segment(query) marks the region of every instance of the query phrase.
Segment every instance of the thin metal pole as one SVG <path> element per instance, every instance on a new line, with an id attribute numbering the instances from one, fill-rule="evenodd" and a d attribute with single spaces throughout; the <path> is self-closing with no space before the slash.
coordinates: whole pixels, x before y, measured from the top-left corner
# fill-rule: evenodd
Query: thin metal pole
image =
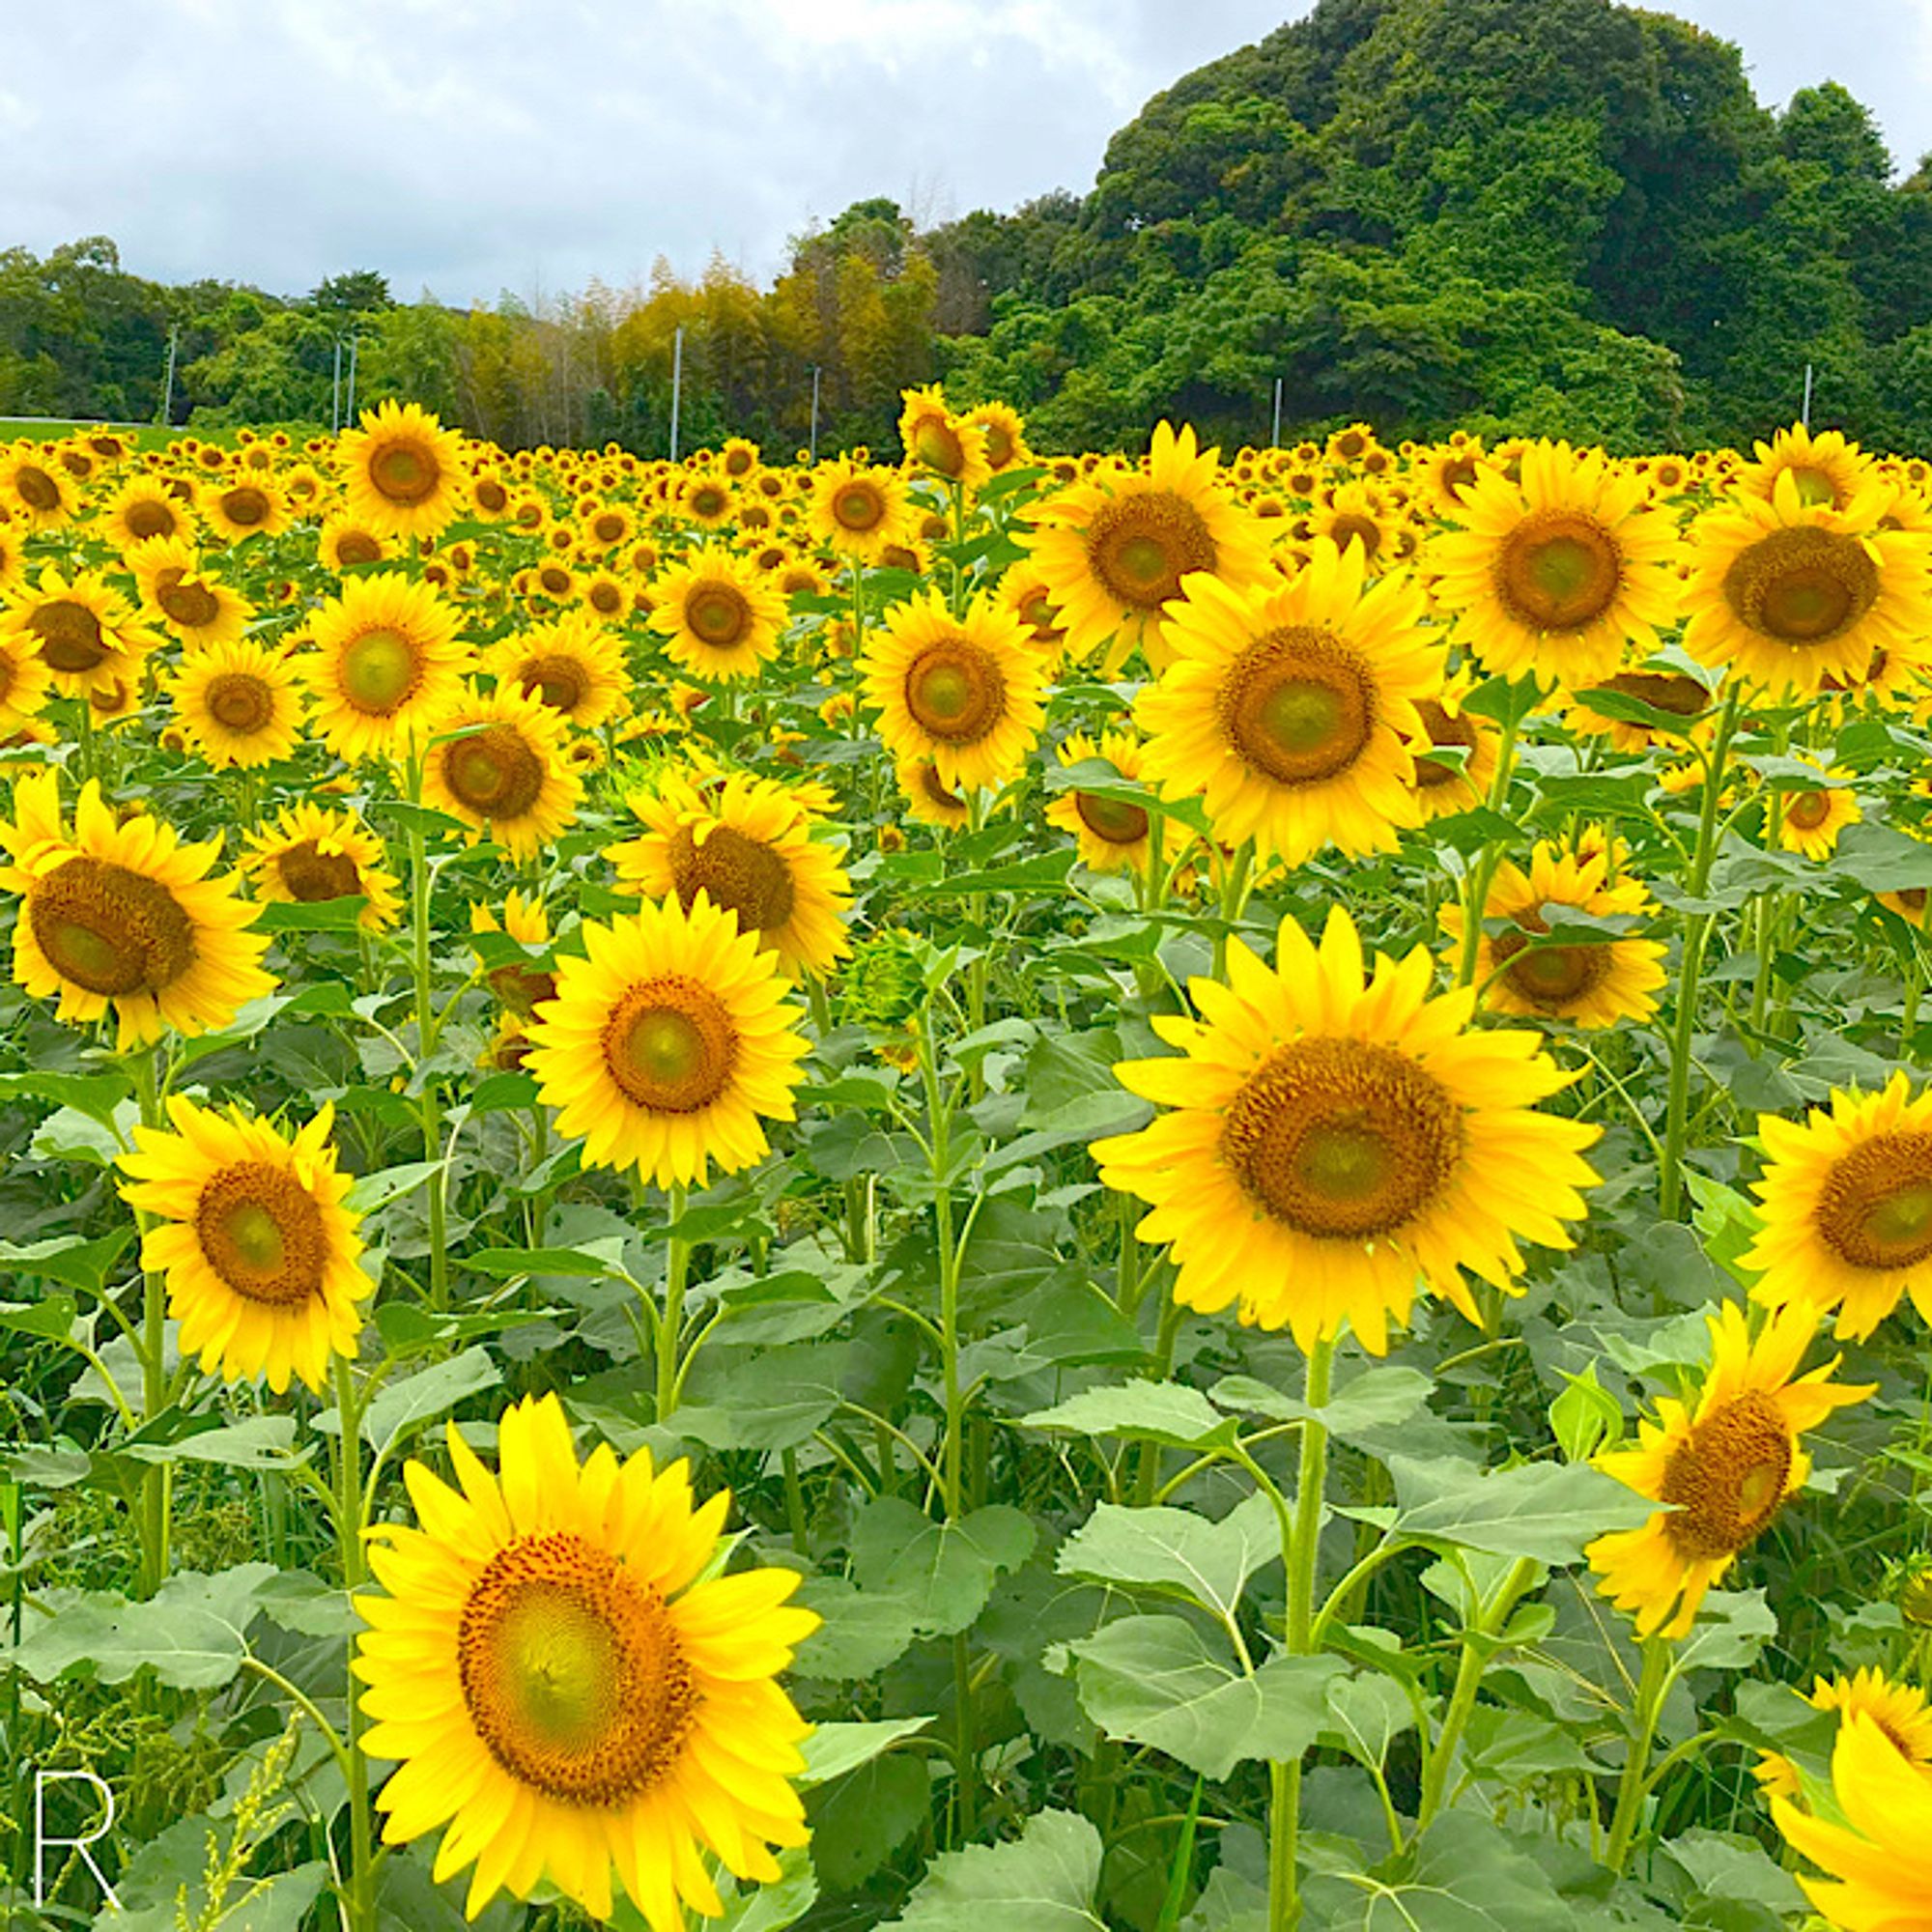
<path id="1" fill-rule="evenodd" d="M 1283 379 L 1278 375 L 1274 382 L 1271 436 L 1270 447 L 1279 448 L 1280 440 L 1283 389 Z"/>
<path id="2" fill-rule="evenodd" d="M 347 397 L 345 414 L 347 419 L 352 422 L 355 419 L 355 394 L 356 367 L 359 349 L 359 334 L 353 334 L 351 338 L 351 351 L 347 388 Z"/>
<path id="3" fill-rule="evenodd" d="M 1801 425 L 1808 432 L 1813 384 L 1813 365 L 1807 361 L 1804 371 L 1804 393 L 1801 416 Z"/>
<path id="4" fill-rule="evenodd" d="M 812 367 L 812 380 L 809 460 L 815 465 L 815 456 L 819 418 L 820 384 L 820 365 L 815 363 Z"/>
<path id="5" fill-rule="evenodd" d="M 339 335 L 334 342 L 333 363 L 331 386 L 331 433 L 339 434 L 341 426 L 341 409 L 342 343 Z"/>
<path id="6" fill-rule="evenodd" d="M 177 324 L 170 327 L 164 383 L 164 396 L 160 418 L 161 426 L 171 426 L 172 395 L 177 355 L 179 327 Z"/>
<path id="7" fill-rule="evenodd" d="M 680 406 L 683 326 L 678 324 L 674 331 L 672 384 L 669 429 L 669 460 L 674 463 L 678 456 L 679 411 Z"/>

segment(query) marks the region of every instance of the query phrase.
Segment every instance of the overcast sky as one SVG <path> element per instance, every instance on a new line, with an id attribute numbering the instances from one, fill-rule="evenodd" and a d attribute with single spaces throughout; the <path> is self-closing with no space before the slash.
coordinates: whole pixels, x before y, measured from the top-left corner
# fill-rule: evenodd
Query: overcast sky
<path id="1" fill-rule="evenodd" d="M 166 281 L 213 274 L 294 294 L 351 267 L 379 269 L 403 298 L 427 288 L 448 302 L 642 279 L 660 251 L 683 273 L 699 272 L 715 246 L 762 280 L 781 262 L 786 236 L 866 195 L 891 194 L 925 221 L 1092 183 L 1109 134 L 1179 74 L 1307 11 L 1305 0 L 11 0 L 0 80 L 0 242 L 44 251 L 84 233 L 112 235 L 130 270 Z M 1932 143 L 1932 0 L 1680 0 L 1673 10 L 1742 44 L 1760 99 L 1779 103 L 1798 86 L 1836 77 L 1875 110 L 1897 160 L 1909 168 Z"/>

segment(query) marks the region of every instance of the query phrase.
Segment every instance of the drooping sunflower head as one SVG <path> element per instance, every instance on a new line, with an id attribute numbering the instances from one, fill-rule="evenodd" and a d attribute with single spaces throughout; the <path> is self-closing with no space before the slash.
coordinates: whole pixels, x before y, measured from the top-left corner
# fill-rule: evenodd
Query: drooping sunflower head
<path id="1" fill-rule="evenodd" d="M 917 821 L 944 831 L 956 831 L 971 824 L 972 803 L 943 780 L 934 762 L 925 756 L 897 760 L 895 771 L 897 785 L 906 809 Z"/>
<path id="2" fill-rule="evenodd" d="M 984 429 L 971 418 L 953 413 L 937 384 L 903 391 L 898 432 L 909 464 L 971 492 L 980 489 L 993 474 Z"/>
<path id="3" fill-rule="evenodd" d="M 458 697 L 470 654 L 459 636 L 460 613 L 435 591 L 395 572 L 345 579 L 337 595 L 326 601 L 310 621 L 307 634 L 314 648 L 300 663 L 315 702 L 317 726 L 329 750 L 351 761 L 407 752 L 436 729 L 442 712 Z"/>
<path id="4" fill-rule="evenodd" d="M 1459 671 L 1434 696 L 1415 698 L 1413 707 L 1422 731 L 1411 743 L 1413 760 L 1412 791 L 1422 822 L 1474 809 L 1486 801 L 1492 786 L 1500 755 L 1500 730 L 1494 723 L 1466 709 L 1464 702 L 1474 683 L 1467 671 Z"/>
<path id="5" fill-rule="evenodd" d="M 43 570 L 34 587 L 19 594 L 11 609 L 0 613 L 0 635 L 29 639 L 64 696 L 82 696 L 138 686 L 143 659 L 161 642 L 99 571 L 77 570 L 70 580 L 50 565 Z"/>
<path id="6" fill-rule="evenodd" d="M 486 902 L 472 902 L 470 909 L 472 942 L 492 992 L 518 1021 L 526 1020 L 539 1005 L 555 996 L 556 982 L 550 956 L 551 925 L 547 908 L 540 897 L 512 888 L 504 897 L 501 912 Z M 503 946 L 483 939 L 482 935 L 500 935 L 515 947 Z"/>
<path id="7" fill-rule="evenodd" d="M 930 760 L 947 789 L 968 791 L 1003 785 L 1019 768 L 1044 722 L 1042 667 L 1024 625 L 981 592 L 955 618 L 939 593 L 927 591 L 893 608 L 867 639 L 861 676 L 866 702 L 879 713 L 879 729 L 888 749 L 901 764 L 917 759 Z"/>
<path id="8" fill-rule="evenodd" d="M 367 1625 L 355 1661 L 372 1756 L 402 1761 L 378 1797 L 392 1844 L 448 1825 L 437 1861 L 440 1873 L 476 1861 L 467 1906 L 472 1917 L 500 1888 L 526 1898 L 545 1878 L 600 1921 L 610 1919 L 618 1884 L 655 1929 L 722 1911 L 702 1852 L 747 1883 L 779 1877 L 770 1847 L 806 1842 L 803 1807 L 788 1781 L 806 1727 L 776 1680 L 818 1619 L 786 1604 L 799 1575 L 780 1568 L 723 1573 L 717 1560 L 729 1496 L 696 1503 L 685 1463 L 658 1470 L 646 1449 L 622 1463 L 603 1445 L 581 1463 L 556 1397 L 527 1398 L 500 1417 L 497 1471 L 482 1465 L 452 1426 L 447 1438 L 457 1489 L 413 1461 L 404 1470 L 421 1527 L 383 1524 L 370 1562 L 386 1594 L 356 1599 Z"/>
<path id="9" fill-rule="evenodd" d="M 581 927 L 587 955 L 559 961 L 557 997 L 540 1008 L 528 1062 L 546 1104 L 557 1107 L 560 1132 L 584 1138 L 583 1160 L 592 1166 L 633 1167 L 662 1187 L 705 1183 L 712 1161 L 731 1173 L 761 1159 L 769 1149 L 762 1120 L 794 1118 L 793 1092 L 809 1043 L 795 1031 L 781 962 L 702 892 L 688 910 L 674 896 L 648 904 L 636 916 Z"/>
<path id="10" fill-rule="evenodd" d="M 192 647 L 239 640 L 255 611 L 247 600 L 203 564 L 195 550 L 179 538 L 156 538 L 132 547 L 127 557 L 144 604 L 179 640 Z"/>
<path id="11" fill-rule="evenodd" d="M 1012 612 L 1029 627 L 1035 646 L 1039 650 L 1050 671 L 1058 667 L 1065 648 L 1066 636 L 1044 577 L 1036 569 L 1022 563 L 1004 572 L 992 594 L 1000 607 Z"/>
<path id="12" fill-rule="evenodd" d="M 718 682 L 751 679 L 776 653 L 787 612 L 784 598 L 770 579 L 746 560 L 721 547 L 706 545 L 661 571 L 651 584 L 655 605 L 649 619 L 651 628 L 667 639 L 666 652 L 684 670 Z"/>
<path id="13" fill-rule="evenodd" d="M 306 801 L 283 810 L 271 824 L 251 834 L 242 866 L 260 900 L 307 904 L 357 898 L 363 902 L 356 923 L 366 931 L 380 931 L 395 926 L 400 911 L 399 880 L 385 867 L 383 842 L 352 812 Z"/>
<path id="14" fill-rule="evenodd" d="M 546 705 L 577 730 L 591 730 L 624 711 L 628 701 L 629 681 L 620 641 L 605 627 L 580 612 L 569 612 L 554 621 L 507 636 L 489 648 L 481 659 L 482 668 L 504 685 L 512 685 Z"/>
<path id="15" fill-rule="evenodd" d="M 178 724 L 191 745 L 215 769 L 261 767 L 291 755 L 299 740 L 303 701 L 295 666 L 282 652 L 245 638 L 186 651 L 178 668 L 161 681 L 174 705 Z"/>
<path id="16" fill-rule="evenodd" d="M 1206 1020 L 1156 1018 L 1156 1031 L 1184 1057 L 1125 1062 L 1115 1070 L 1124 1086 L 1167 1110 L 1143 1131 L 1094 1143 L 1103 1182 L 1151 1204 L 1138 1236 L 1172 1246 L 1179 1302 L 1209 1311 L 1236 1303 L 1242 1321 L 1291 1329 L 1304 1350 L 1348 1323 L 1369 1351 L 1384 1352 L 1391 1320 L 1406 1321 L 1418 1282 L 1475 1318 L 1463 1270 L 1507 1287 L 1524 1267 L 1520 1239 L 1566 1248 L 1595 1175 L 1581 1156 L 1597 1129 L 1538 1110 L 1569 1078 L 1519 1035 L 1467 1032 L 1470 994 L 1429 998 L 1431 961 L 1420 947 L 1400 963 L 1380 957 L 1368 975 L 1352 920 L 1335 907 L 1317 950 L 1291 918 L 1282 922 L 1272 972 L 1236 940 L 1229 946 L 1228 984 L 1195 980 L 1190 990 Z"/>
<path id="17" fill-rule="evenodd" d="M 556 838 L 576 815 L 582 781 L 567 755 L 568 724 L 554 709 L 511 684 L 486 696 L 473 691 L 453 700 L 439 722 L 439 735 L 423 753 L 422 787 L 423 801 L 490 835 L 517 860 L 531 857 Z"/>
<path id="18" fill-rule="evenodd" d="M 363 412 L 359 428 L 343 432 L 338 447 L 337 464 L 348 511 L 380 534 L 398 537 L 435 537 L 456 518 L 466 497 L 468 480 L 459 435 L 442 428 L 438 417 L 414 405 L 385 401 L 376 412 Z"/>
<path id="19" fill-rule="evenodd" d="M 1638 753 L 1658 742 L 1681 743 L 1712 707 L 1713 697 L 1709 686 L 1688 672 L 1658 665 L 1619 670 L 1594 687 L 1662 716 L 1656 724 L 1646 720 L 1641 712 L 1626 713 L 1625 707 L 1602 708 L 1587 695 L 1578 696 L 1565 712 L 1565 724 L 1574 731 L 1607 737 L 1614 750 Z M 1675 727 L 1662 721 L 1683 721 Z"/>
<path id="20" fill-rule="evenodd" d="M 166 1277 L 170 1314 L 181 1322 L 181 1348 L 228 1380 L 264 1377 L 277 1394 L 294 1378 L 320 1391 L 333 1355 L 354 1355 L 361 1320 L 355 1305 L 375 1285 L 359 1264 L 358 1216 L 345 1205 L 352 1178 L 336 1168 L 330 1105 L 291 1137 L 266 1122 L 216 1113 L 177 1094 L 168 1103 L 173 1131 L 136 1125 L 135 1151 L 119 1156 L 125 1200 L 156 1221 L 142 1239 L 142 1265 Z"/>
<path id="21" fill-rule="evenodd" d="M 987 402 L 976 406 L 964 412 L 964 423 L 981 432 L 984 441 L 984 457 L 992 474 L 1030 466 L 1035 462 L 1034 452 L 1026 445 L 1024 420 L 1017 412 L 1002 402 Z"/>

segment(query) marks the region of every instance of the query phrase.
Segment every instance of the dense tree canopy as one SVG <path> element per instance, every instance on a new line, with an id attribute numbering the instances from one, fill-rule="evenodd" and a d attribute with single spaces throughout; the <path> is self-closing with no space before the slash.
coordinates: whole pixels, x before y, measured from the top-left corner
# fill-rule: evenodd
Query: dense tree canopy
<path id="1" fill-rule="evenodd" d="M 890 199 L 866 200 L 793 242 L 786 270 L 763 290 L 720 260 L 694 285 L 660 268 L 649 288 L 462 310 L 395 301 L 380 273 L 339 272 L 293 301 L 213 281 L 167 289 L 125 273 L 105 239 L 0 255 L 0 413 L 155 417 L 174 330 L 176 420 L 330 420 L 337 343 L 357 337 L 357 402 L 405 394 L 505 443 L 616 439 L 644 451 L 666 446 L 674 332 L 684 327 L 683 444 L 743 432 L 782 449 L 807 440 L 815 370 L 823 439 L 889 446 L 899 388 L 942 374 L 962 396 L 1011 399 L 1046 444 L 1136 445 L 1161 414 L 1184 414 L 1226 440 L 1261 440 L 1278 377 L 1289 427 L 1364 416 L 1390 438 L 1469 427 L 1586 437 L 1616 445 L 1746 441 L 1796 413 L 1806 363 L 1816 369 L 1814 419 L 1890 446 L 1932 446 L 1932 169 L 1896 182 L 1868 111 L 1829 79 L 1772 112 L 1754 100 L 1737 48 L 1679 20 L 1601 0 L 1322 0 L 1308 16 L 1176 82 L 1114 137 L 1091 193 L 1050 192 L 1007 214 L 979 211 L 921 234 Z"/>

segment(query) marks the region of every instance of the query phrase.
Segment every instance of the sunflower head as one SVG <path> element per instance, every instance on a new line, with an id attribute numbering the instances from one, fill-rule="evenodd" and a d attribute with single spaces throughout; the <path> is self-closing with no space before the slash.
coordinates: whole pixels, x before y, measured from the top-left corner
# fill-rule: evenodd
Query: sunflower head
<path id="1" fill-rule="evenodd" d="M 386 401 L 374 412 L 363 412 L 359 428 L 343 432 L 338 450 L 338 468 L 348 510 L 380 534 L 397 537 L 435 537 L 454 520 L 464 503 L 468 482 L 458 434 L 441 428 L 439 418 L 414 405 Z"/>

